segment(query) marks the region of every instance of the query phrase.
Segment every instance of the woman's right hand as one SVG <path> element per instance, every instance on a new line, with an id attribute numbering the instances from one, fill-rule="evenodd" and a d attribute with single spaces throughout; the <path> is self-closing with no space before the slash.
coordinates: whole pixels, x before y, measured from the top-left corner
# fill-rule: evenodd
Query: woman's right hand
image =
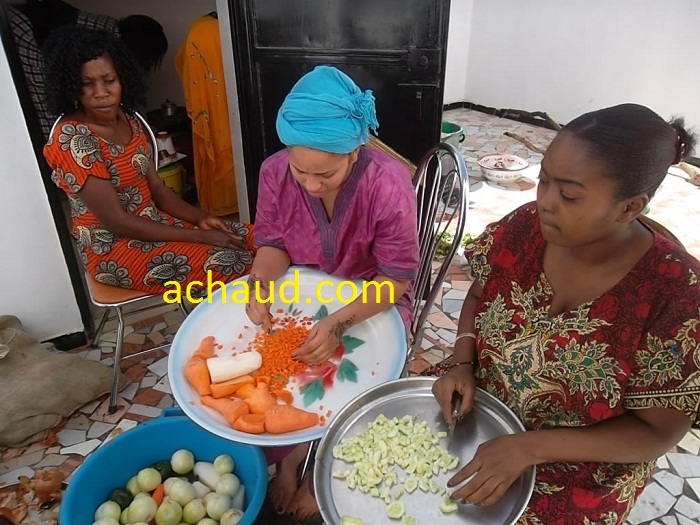
<path id="1" fill-rule="evenodd" d="M 238 236 L 230 232 L 219 229 L 199 229 L 197 230 L 199 241 L 200 243 L 231 249 L 244 250 L 246 249 L 245 240 Z"/>
<path id="2" fill-rule="evenodd" d="M 451 369 L 434 383 L 432 387 L 432 392 L 438 403 L 442 411 L 444 419 L 448 425 L 452 423 L 452 401 L 454 392 L 458 392 L 461 396 L 462 400 L 458 410 L 458 417 L 461 417 L 472 410 L 476 387 L 473 365 L 469 364 L 462 364 Z"/>
<path id="3" fill-rule="evenodd" d="M 269 298 L 269 293 L 267 287 L 262 285 L 256 286 L 256 280 L 252 279 L 248 281 L 249 291 L 249 298 L 245 308 L 246 313 L 253 324 L 257 326 L 262 325 L 263 329 L 269 332 L 272 326 L 270 310 L 271 306 L 271 301 L 261 302 Z"/>

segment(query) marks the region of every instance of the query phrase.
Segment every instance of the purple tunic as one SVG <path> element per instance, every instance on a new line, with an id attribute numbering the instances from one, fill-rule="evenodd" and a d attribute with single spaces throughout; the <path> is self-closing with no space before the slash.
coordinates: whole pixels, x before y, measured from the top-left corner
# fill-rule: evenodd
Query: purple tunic
<path id="1" fill-rule="evenodd" d="M 336 197 L 332 220 L 328 219 L 321 200 L 310 196 L 294 179 L 289 169 L 287 149 L 280 151 L 266 159 L 261 167 L 255 226 L 255 243 L 256 247 L 271 246 L 285 250 L 290 255 L 291 263 L 317 269 L 340 278 L 372 280 L 378 273 L 397 280 L 414 280 L 419 262 L 415 192 L 407 169 L 400 163 L 384 153 L 362 147 L 358 159 Z M 395 302 L 407 329 L 411 324 L 412 284 L 405 294 Z"/>

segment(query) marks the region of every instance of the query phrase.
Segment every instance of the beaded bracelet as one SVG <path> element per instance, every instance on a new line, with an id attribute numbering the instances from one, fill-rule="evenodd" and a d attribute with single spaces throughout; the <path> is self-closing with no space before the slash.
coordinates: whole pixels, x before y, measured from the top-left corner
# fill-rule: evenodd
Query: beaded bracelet
<path id="1" fill-rule="evenodd" d="M 476 334 L 475 334 L 471 332 L 465 332 L 458 334 L 455 339 L 455 342 L 460 339 L 466 337 L 472 338 L 472 339 L 476 340 Z"/>
<path id="2" fill-rule="evenodd" d="M 471 365 L 475 370 L 478 366 L 478 361 L 474 360 L 472 361 L 462 361 L 455 363 L 450 364 L 448 368 L 448 370 L 461 365 Z"/>

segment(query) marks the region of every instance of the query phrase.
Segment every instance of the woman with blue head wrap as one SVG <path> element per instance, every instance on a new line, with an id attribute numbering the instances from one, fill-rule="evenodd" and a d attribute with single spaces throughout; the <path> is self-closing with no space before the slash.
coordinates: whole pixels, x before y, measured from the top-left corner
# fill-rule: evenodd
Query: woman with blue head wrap
<path id="1" fill-rule="evenodd" d="M 348 76 L 334 67 L 318 66 L 310 73 L 301 78 L 291 90 L 279 111 L 276 124 L 278 134 L 281 142 L 287 146 L 300 146 L 332 153 L 350 153 L 369 139 L 369 129 L 375 132 L 379 125 L 376 118 L 374 99 L 371 90 L 362 91 Z"/>
<path id="2" fill-rule="evenodd" d="M 385 153 L 364 147 L 370 132 L 378 128 L 372 91 L 363 91 L 345 74 L 335 67 L 319 66 L 298 80 L 279 109 L 276 125 L 278 134 L 286 148 L 265 159 L 260 171 L 254 243 L 258 249 L 250 275 L 251 281 L 259 282 L 265 300 L 271 282 L 282 276 L 290 265 L 303 265 L 346 279 L 363 279 L 385 285 L 370 288 L 366 297 L 361 297 L 314 324 L 307 340 L 294 354 L 297 359 L 312 364 L 333 360 L 342 334 L 349 328 L 395 304 L 407 328 L 411 322 L 412 283 L 419 265 L 415 194 L 407 168 Z M 279 513 L 293 513 L 297 519 L 306 520 L 319 512 L 307 482 L 297 488 L 296 471 L 308 445 L 302 445 L 291 452 L 277 450 L 278 475 L 270 486 L 271 501 Z M 252 297 L 246 309 L 251 322 L 271 328 L 270 303 L 262 303 Z"/>

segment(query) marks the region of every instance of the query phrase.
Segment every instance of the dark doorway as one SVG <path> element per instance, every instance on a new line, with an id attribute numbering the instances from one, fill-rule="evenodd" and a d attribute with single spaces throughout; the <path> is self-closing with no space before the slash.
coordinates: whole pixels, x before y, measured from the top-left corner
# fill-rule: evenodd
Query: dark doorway
<path id="1" fill-rule="evenodd" d="M 380 139 L 416 164 L 423 153 L 439 140 L 443 97 L 450 0 L 256 0 L 229 0 L 229 4 L 245 157 L 249 207 L 254 221 L 258 171 L 264 158 L 282 148 L 274 128 L 277 111 L 287 93 L 299 78 L 318 64 L 334 65 L 352 77 L 361 88 L 373 90 L 376 98 Z"/>

